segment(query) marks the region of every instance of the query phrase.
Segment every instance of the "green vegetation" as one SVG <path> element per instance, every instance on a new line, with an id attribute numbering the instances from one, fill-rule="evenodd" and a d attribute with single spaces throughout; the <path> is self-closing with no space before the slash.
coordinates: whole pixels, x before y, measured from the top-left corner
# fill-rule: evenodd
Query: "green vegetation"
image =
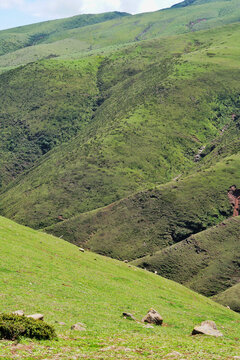
<path id="1" fill-rule="evenodd" d="M 3 31 L 0 32 L 0 55 L 0 68 L 3 71 L 7 70 L 9 66 L 17 66 L 48 57 L 49 56 L 62 57 L 70 59 L 97 52 L 105 52 L 109 47 L 118 46 L 128 43 L 138 43 L 143 40 L 169 36 L 213 28 L 227 24 L 234 23 L 239 21 L 240 11 L 238 0 L 222 1 L 224 0 L 205 0 L 203 1 L 196 1 L 190 6 L 182 7 L 183 2 L 179 8 L 173 8 L 156 12 L 129 16 L 129 14 L 116 12 L 96 15 L 82 15 L 71 18 L 41 23 Z"/>
<path id="2" fill-rule="evenodd" d="M 232 183 L 232 178 L 239 184 L 240 178 L 239 170 L 240 160 L 239 154 L 227 158 L 206 170 L 200 171 L 185 178 L 174 181 L 151 190 L 141 192 L 101 209 L 79 215 L 68 220 L 46 229 L 48 231 L 67 240 L 83 246 L 99 253 L 121 259 L 136 259 L 155 252 L 184 239 L 216 224 L 231 215 L 232 211 L 228 201 L 226 191 Z"/>
<path id="3" fill-rule="evenodd" d="M 88 252 L 82 253 L 73 245 L 48 235 L 24 227 L 4 218 L 0 218 L 0 257 L 1 286 L 0 307 L 5 313 L 21 309 L 28 313 L 39 312 L 43 313 L 48 323 L 55 326 L 59 340 L 50 340 L 40 341 L 24 339 L 17 345 L 11 342 L 0 341 L 1 356 L 6 360 L 18 355 L 22 359 L 42 359 L 47 358 L 70 359 L 74 357 L 93 359 L 125 358 L 138 359 L 146 358 L 159 359 L 174 351 L 180 352 L 185 359 L 231 359 L 239 354 L 240 319 L 239 315 L 180 285 L 133 266 Z M 139 321 L 151 307 L 159 311 L 164 318 L 164 326 L 147 329 L 142 324 L 125 320 L 121 315 L 124 311 L 132 312 Z M 224 334 L 223 338 L 190 336 L 193 326 L 207 319 L 214 320 Z M 70 331 L 71 325 L 79 321 L 85 324 L 86 332 Z M 61 325 L 55 321 L 66 323 Z"/>
<path id="4" fill-rule="evenodd" d="M 11 314 L 0 314 L 0 339 L 15 340 L 19 340 L 21 337 L 34 338 L 38 340 L 51 340 L 57 337 L 53 327 L 40 320 L 36 320 L 22 316 L 15 315 Z"/>
<path id="5" fill-rule="evenodd" d="M 223 292 L 213 297 L 213 300 L 216 301 L 225 306 L 228 306 L 233 310 L 237 312 L 240 312 L 240 306 L 239 302 L 240 294 L 240 285 L 239 283 L 229 288 Z"/>
<path id="6" fill-rule="evenodd" d="M 24 26 L 6 30 L 0 32 L 0 55 L 15 51 L 15 50 L 40 44 L 45 43 L 52 42 L 52 38 L 56 36 L 60 37 L 64 37 L 67 31 L 73 29 L 79 29 L 86 26 L 103 22 L 108 21 L 112 19 L 118 19 L 129 14 L 125 13 L 115 12 L 108 12 L 110 13 L 98 14 L 87 14 L 76 16 L 69 18 L 51 21 L 44 22 L 36 24 Z"/>
<path id="7" fill-rule="evenodd" d="M 238 261 L 239 235 L 240 218 L 236 217 L 225 221 L 218 225 L 207 230 L 198 233 L 172 246 L 165 248 L 161 251 L 156 252 L 151 256 L 147 256 L 133 262 L 134 264 L 148 269 L 154 271 L 158 271 L 159 274 L 170 279 L 178 279 L 179 282 L 207 296 L 211 296 L 219 293 L 237 283 L 240 276 L 239 265 Z"/>
<path id="8" fill-rule="evenodd" d="M 116 12 L 97 15 L 84 15 L 0 32 L 0 157 L 0 213 L 20 223 L 58 235 L 71 242 L 98 253 L 120 259 L 135 260 L 138 265 L 160 273 L 208 296 L 218 294 L 216 299 L 226 305 L 232 298 L 230 307 L 239 308 L 238 286 L 234 287 L 239 278 L 238 242 L 239 236 L 239 219 L 225 220 L 232 214 L 226 192 L 231 183 L 240 184 L 240 111 L 240 75 L 239 70 L 240 42 L 239 1 L 187 0 L 175 7 L 154 13 L 134 15 Z M 19 227 L 20 234 L 27 232 L 23 242 L 29 264 L 35 269 L 31 285 L 26 292 L 34 297 L 40 292 L 38 305 L 45 304 L 51 321 L 58 310 L 62 318 L 77 321 L 80 298 L 86 306 L 82 306 L 80 314 L 92 330 L 85 337 L 91 344 L 93 357 L 100 354 L 100 340 L 109 344 L 110 330 L 119 338 L 128 341 L 130 328 L 119 320 L 119 312 L 131 309 L 126 297 L 134 283 L 138 298 L 131 296 L 138 316 L 146 311 L 142 289 L 149 288 L 148 304 L 155 286 L 166 283 L 163 311 L 171 313 L 170 322 L 173 326 L 175 313 L 169 308 L 169 282 L 140 270 L 91 254 L 80 255 L 75 247 L 48 236 Z M 102 307 L 109 310 L 109 304 L 113 305 L 110 327 L 98 338 L 105 318 L 101 314 Z M 101 322 L 94 324 L 93 315 L 84 317 L 91 298 L 97 299 L 93 312 L 99 314 Z M 134 331 L 145 356 L 145 330 L 134 324 Z M 200 359 L 208 355 L 202 354 L 187 339 L 185 348 Z M 116 300 L 119 295 L 116 289 L 126 290 L 123 309 Z M 20 257 L 14 266 L 28 267 L 25 257 Z M 30 304 L 22 294 L 17 304 L 21 307 Z M 194 293 L 174 284 L 174 289 L 188 295 Z M 39 262 L 39 250 L 45 258 L 44 271 Z M 147 339 L 146 347 L 154 342 L 159 333 Z M 12 278 L 6 282 L 6 291 L 12 291 Z M 14 263 L 16 256 L 9 250 L 8 261 Z M 167 354 L 160 346 L 155 357 Z M 163 343 L 171 335 L 174 327 L 166 336 L 161 333 Z M 18 226 L 3 219 L 8 228 Z M 13 238 L 8 233 L 6 251 Z M 36 241 L 34 247 L 29 237 L 30 232 Z M 52 298 L 47 283 L 54 288 Z M 4 311 L 11 311 L 11 300 Z M 233 313 L 223 312 L 226 320 Z M 78 343 L 87 349 L 82 338 Z M 47 270 L 46 278 L 38 277 Z M 61 346 L 68 346 L 62 337 Z M 67 332 L 68 341 L 75 342 Z M 32 253 L 37 243 L 37 254 Z M 214 354 L 207 345 L 208 354 Z M 115 279 L 111 277 L 114 272 L 118 274 Z M 25 291 L 28 283 L 22 283 Z"/>
<path id="9" fill-rule="evenodd" d="M 99 92 L 94 114 L 90 120 L 86 122 L 77 136 L 67 143 L 49 152 L 27 173 L 20 177 L 6 188 L 1 197 L 2 214 L 19 222 L 38 228 L 46 227 L 56 223 L 59 215 L 66 219 L 111 203 L 135 192 L 164 183 L 183 172 L 197 167 L 193 157 L 201 146 L 210 144 L 219 137 L 222 127 L 229 125 L 229 130 L 237 126 L 230 116 L 238 111 L 240 86 L 237 57 L 239 52 L 239 25 L 163 40 L 148 41 L 119 50 L 107 56 L 90 58 L 96 63 L 93 72 L 96 76 L 96 88 Z M 237 150 L 233 150 L 229 149 L 212 162 Z M 51 67 L 59 62 L 55 60 L 44 61 Z M 208 52 L 216 52 L 216 57 L 209 57 Z M 209 36 L 214 44 L 209 45 Z M 206 224 L 212 224 L 211 218 Z"/>
<path id="10" fill-rule="evenodd" d="M 40 157 L 51 149 L 75 136 L 91 118 L 97 101 L 98 93 L 96 82 L 96 71 L 99 61 L 98 57 L 74 61 L 64 61 L 52 62 L 46 60 L 13 70 L 0 75 L 0 106 L 1 110 L 0 119 L 0 188 L 24 170 L 33 165 Z"/>

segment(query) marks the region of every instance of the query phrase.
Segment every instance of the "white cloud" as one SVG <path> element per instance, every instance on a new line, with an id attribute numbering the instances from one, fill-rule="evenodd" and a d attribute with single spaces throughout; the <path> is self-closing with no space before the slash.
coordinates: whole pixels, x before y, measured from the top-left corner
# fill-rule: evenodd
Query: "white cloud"
<path id="1" fill-rule="evenodd" d="M 18 8 L 24 5 L 25 0 L 0 0 L 0 9 L 7 9 Z"/>
<path id="2" fill-rule="evenodd" d="M 155 11 L 162 8 L 170 6 L 179 1 L 176 0 L 0 0 L 0 9 L 12 9 L 27 13 L 37 18 L 43 18 L 50 19 L 75 15 L 83 13 L 99 13 L 109 11 L 124 11 L 132 13 L 135 13 L 151 11 Z"/>

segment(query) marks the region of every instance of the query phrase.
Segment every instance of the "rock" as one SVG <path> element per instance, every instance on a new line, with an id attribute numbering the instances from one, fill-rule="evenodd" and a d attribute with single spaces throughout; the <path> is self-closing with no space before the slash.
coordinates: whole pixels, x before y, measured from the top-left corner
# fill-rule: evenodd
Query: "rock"
<path id="1" fill-rule="evenodd" d="M 86 331 L 85 325 L 79 322 L 71 326 L 71 330 L 78 331 Z"/>
<path id="2" fill-rule="evenodd" d="M 79 252 L 80 251 L 84 253 L 85 251 L 83 248 L 79 248 Z"/>
<path id="3" fill-rule="evenodd" d="M 135 317 L 130 313 L 123 312 L 122 316 L 126 319 L 133 320 L 133 321 L 137 321 Z"/>
<path id="4" fill-rule="evenodd" d="M 128 263 L 128 260 L 124 260 L 124 263 Z"/>
<path id="5" fill-rule="evenodd" d="M 56 321 L 54 322 L 62 326 L 67 325 L 65 324 L 67 323 L 63 322 Z"/>
<path id="6" fill-rule="evenodd" d="M 163 321 L 163 319 L 159 313 L 155 310 L 154 309 L 150 309 L 146 316 L 142 319 L 142 322 L 146 322 L 152 324 L 158 325 L 162 325 Z"/>
<path id="7" fill-rule="evenodd" d="M 20 316 L 23 316 L 24 314 L 25 313 L 21 310 L 16 310 L 18 311 L 14 311 L 12 314 Z"/>
<path id="8" fill-rule="evenodd" d="M 233 359 L 240 359 L 240 356 L 234 356 Z"/>
<path id="9" fill-rule="evenodd" d="M 31 318 L 35 320 L 39 320 L 43 321 L 44 317 L 44 315 L 42 314 L 37 314 L 39 313 L 35 314 L 29 315 L 26 317 Z"/>
<path id="10" fill-rule="evenodd" d="M 192 335 L 193 335 L 201 334 L 206 335 L 212 336 L 219 337 L 224 335 L 219 331 L 217 329 L 216 325 L 214 321 L 207 320 L 207 321 L 202 322 L 201 325 L 194 327 L 193 332 L 192 330 Z"/>
<path id="11" fill-rule="evenodd" d="M 179 352 L 175 351 L 173 351 L 173 352 L 166 355 L 167 358 L 177 359 L 177 358 L 182 356 Z"/>

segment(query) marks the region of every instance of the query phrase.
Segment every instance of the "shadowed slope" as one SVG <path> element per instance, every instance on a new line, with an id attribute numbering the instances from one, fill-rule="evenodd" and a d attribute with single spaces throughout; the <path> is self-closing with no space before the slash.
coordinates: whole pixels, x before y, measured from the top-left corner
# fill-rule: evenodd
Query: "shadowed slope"
<path id="1" fill-rule="evenodd" d="M 170 279 L 175 279 L 179 282 L 207 296 L 216 295 L 240 281 L 239 256 L 240 217 L 235 217 L 227 220 L 216 226 L 192 236 L 174 245 L 154 254 L 135 261 L 134 264 L 148 269 L 152 271 L 158 271 L 159 274 Z M 240 297 L 237 304 L 240 305 Z"/>
<path id="2" fill-rule="evenodd" d="M 46 153 L 57 145 L 69 140 L 82 130 L 86 123 L 90 121 L 96 106 L 99 91 L 97 85 L 97 71 L 100 60 L 96 59 L 84 59 L 77 61 L 60 61 L 56 62 L 46 61 L 35 63 L 0 75 L 0 188 L 32 165 Z"/>
<path id="3" fill-rule="evenodd" d="M 232 213 L 227 197 L 226 191 L 234 179 L 237 184 L 240 180 L 239 168 L 240 164 L 240 155 L 234 155 L 202 172 L 197 172 L 184 179 L 164 185 L 152 190 L 141 192 L 101 209 L 86 213 L 48 228 L 47 231 L 63 237 L 67 240 L 76 244 L 84 246 L 102 254 L 122 259 L 135 259 L 148 254 L 153 254 L 157 251 L 182 240 L 194 233 L 197 233 L 219 222 Z"/>
<path id="4" fill-rule="evenodd" d="M 223 292 L 213 297 L 213 300 L 225 306 L 228 306 L 233 310 L 237 312 L 240 312 L 240 283 L 236 284 L 236 285 L 229 288 Z"/>

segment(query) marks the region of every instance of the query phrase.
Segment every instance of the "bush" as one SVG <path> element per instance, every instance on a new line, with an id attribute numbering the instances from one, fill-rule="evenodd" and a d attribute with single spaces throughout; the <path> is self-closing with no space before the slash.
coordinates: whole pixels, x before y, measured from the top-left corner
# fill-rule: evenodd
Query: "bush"
<path id="1" fill-rule="evenodd" d="M 0 339 L 15 340 L 20 337 L 24 337 L 33 338 L 40 340 L 46 340 L 56 338 L 56 333 L 54 328 L 46 323 L 40 320 L 36 320 L 22 316 L 10 314 L 0 314 Z"/>

